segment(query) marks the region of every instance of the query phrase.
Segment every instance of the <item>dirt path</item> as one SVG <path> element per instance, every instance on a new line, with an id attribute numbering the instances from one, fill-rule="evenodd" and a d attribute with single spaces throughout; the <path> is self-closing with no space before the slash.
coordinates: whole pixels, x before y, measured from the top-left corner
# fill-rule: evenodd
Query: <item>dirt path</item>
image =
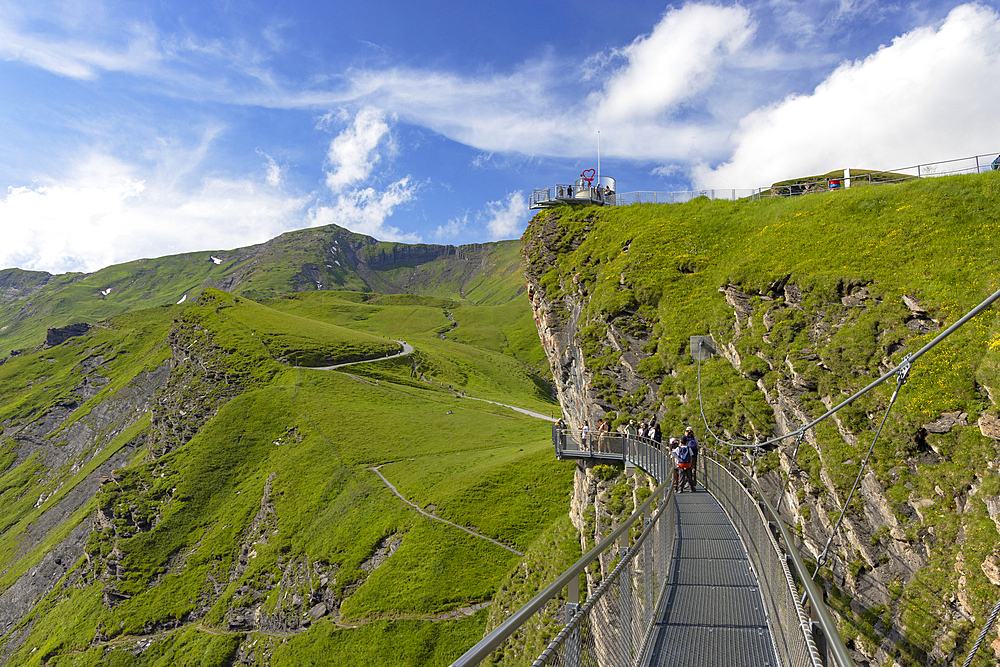
<path id="1" fill-rule="evenodd" d="M 90 648 L 97 647 L 111 648 L 120 647 L 125 648 L 142 644 L 144 650 L 156 641 L 178 632 L 192 629 L 216 636 L 229 635 L 244 635 L 248 638 L 252 635 L 283 639 L 307 632 L 311 626 L 304 626 L 295 630 L 284 632 L 253 630 L 230 630 L 207 626 L 200 622 L 190 623 L 146 635 L 132 635 L 120 636 L 107 641 L 94 643 L 90 646 L 50 655 L 42 664 L 47 667 L 52 659 L 64 656 L 78 655 Z M 491 601 L 471 605 L 432 615 L 408 614 L 394 614 L 368 619 L 362 619 L 352 623 L 342 623 L 339 619 L 339 612 L 328 617 L 333 624 L 344 629 L 355 629 L 362 626 L 381 621 L 412 620 L 435 622 L 454 620 L 471 616 L 478 611 L 491 605 Z"/>
<path id="2" fill-rule="evenodd" d="M 403 341 L 394 341 L 402 344 L 402 351 L 393 355 L 357 361 L 322 367 L 312 367 L 292 366 L 296 368 L 314 370 L 333 370 L 348 366 L 365 363 L 387 360 L 409 355 L 415 350 L 410 344 Z"/>
<path id="3" fill-rule="evenodd" d="M 545 420 L 553 423 L 558 420 L 551 416 L 549 416 L 526 409 L 486 399 L 465 396 L 464 398 L 481 401 L 508 408 L 520 413 L 539 419 Z"/>
<path id="4" fill-rule="evenodd" d="M 387 479 L 380 471 L 381 465 L 368 468 L 377 474 L 391 491 L 404 502 L 411 506 L 421 514 L 429 518 L 446 524 L 459 529 L 473 536 L 490 542 L 520 556 L 525 554 L 504 544 L 492 538 L 483 535 L 465 527 L 439 517 L 426 511 L 403 496 Z"/>

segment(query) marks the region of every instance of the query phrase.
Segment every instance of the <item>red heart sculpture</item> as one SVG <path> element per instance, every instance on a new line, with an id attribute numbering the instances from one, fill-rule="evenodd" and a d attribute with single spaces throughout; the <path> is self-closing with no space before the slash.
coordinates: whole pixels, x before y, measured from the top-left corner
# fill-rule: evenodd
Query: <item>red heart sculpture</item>
<path id="1" fill-rule="evenodd" d="M 596 175 L 595 169 L 587 169 L 582 172 L 581 177 L 589 183 L 591 183 Z"/>

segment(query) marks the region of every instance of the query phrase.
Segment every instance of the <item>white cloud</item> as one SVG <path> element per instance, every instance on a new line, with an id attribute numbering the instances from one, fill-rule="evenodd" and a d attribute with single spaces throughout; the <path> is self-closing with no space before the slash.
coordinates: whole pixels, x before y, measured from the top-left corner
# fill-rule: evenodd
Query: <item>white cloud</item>
<path id="1" fill-rule="evenodd" d="M 313 226 L 335 224 L 355 232 L 372 236 L 380 240 L 411 242 L 420 242 L 420 237 L 415 234 L 402 232 L 399 228 L 386 224 L 386 220 L 391 216 L 396 208 L 415 199 L 418 186 L 407 176 L 392 183 L 385 190 L 380 192 L 370 187 L 339 195 L 335 204 L 331 206 L 315 206 L 309 213 L 310 222 Z"/>
<path id="2" fill-rule="evenodd" d="M 552 52 L 506 71 L 467 75 L 432 68 L 392 67 L 356 67 L 304 77 L 271 62 L 272 50 L 289 48 L 268 26 L 260 40 L 208 39 L 192 35 L 157 34 L 152 27 L 134 27 L 129 44 L 121 44 L 122 21 L 103 34 L 89 34 L 79 26 L 62 30 L 68 37 L 31 33 L 29 21 L 10 21 L 7 41 L 37 46 L 32 53 L 49 53 L 58 63 L 33 57 L 32 63 L 73 77 L 90 78 L 122 67 L 159 85 L 172 97 L 276 108 L 361 109 L 350 126 L 329 144 L 327 184 L 335 194 L 364 181 L 377 163 L 393 150 L 386 115 L 427 128 L 483 152 L 576 157 L 591 153 L 591 139 L 599 126 L 606 140 L 602 151 L 609 157 L 657 161 L 687 159 L 693 154 L 719 156 L 733 121 L 708 111 L 681 117 L 676 110 L 713 85 L 720 85 L 718 74 L 733 64 L 755 31 L 747 9 L 692 3 L 666 12 L 652 31 L 624 47 L 580 61 L 562 61 Z M 321 125 L 346 116 L 343 111 L 320 118 Z M 263 40 L 263 52 L 252 45 Z"/>
<path id="3" fill-rule="evenodd" d="M 264 155 L 267 159 L 265 181 L 272 187 L 277 188 L 282 185 L 282 168 L 271 156 L 266 154 Z"/>
<path id="4" fill-rule="evenodd" d="M 754 29 L 748 10 L 738 5 L 731 7 L 690 4 L 667 12 L 649 35 L 641 36 L 619 52 L 628 63 L 613 75 L 598 98 L 597 120 L 604 125 L 658 117 L 711 85 L 716 71 L 727 59 L 746 45 L 753 35 Z"/>
<path id="5" fill-rule="evenodd" d="M 509 72 L 463 75 L 441 70 L 400 67 L 347 70 L 338 80 L 340 88 L 307 91 L 270 91 L 255 100 L 261 104 L 292 107 L 318 107 L 370 105 L 394 114 L 400 120 L 424 127 L 483 152 L 474 162 L 475 167 L 485 167 L 490 152 L 575 157 L 589 153 L 598 128 L 606 140 L 602 152 L 610 157 L 662 160 L 688 159 L 692 154 L 718 155 L 731 128 L 732 118 L 718 119 L 711 110 L 685 115 L 679 113 L 686 104 L 720 82 L 719 72 L 740 67 L 755 27 L 746 8 L 687 3 L 683 8 L 668 11 L 650 33 L 609 55 L 598 54 L 582 63 L 562 62 L 553 55 L 521 64 Z M 600 65 L 600 75 L 594 75 L 595 62 Z"/>
<path id="6" fill-rule="evenodd" d="M 454 218 L 450 220 L 444 225 L 439 225 L 435 231 L 434 235 L 436 240 L 441 241 L 445 241 L 456 238 L 466 229 L 468 222 L 468 214 L 465 214 L 460 217 Z"/>
<path id="7" fill-rule="evenodd" d="M 345 129 L 331 142 L 328 153 L 328 157 L 333 169 L 327 173 L 326 184 L 335 194 L 347 187 L 362 182 L 370 175 L 373 168 L 382 158 L 376 150 L 389 132 L 389 127 L 381 110 L 369 106 L 362 109 L 355 117 L 352 126 Z"/>
<path id="8" fill-rule="evenodd" d="M 151 257 L 212 248 L 224 249 L 262 242 L 286 230 L 301 226 L 310 197 L 289 197 L 251 178 L 235 179 L 211 178 L 202 180 L 192 191 L 177 187 L 173 178 L 148 178 L 132 166 L 102 154 L 93 154 L 81 160 L 66 178 L 28 186 L 10 187 L 0 202 L 0 220 L 4 220 L 4 244 L 0 245 L 0 268 L 15 267 L 59 273 L 70 271 L 91 272 L 108 265 L 143 257 Z"/>
<path id="9" fill-rule="evenodd" d="M 485 207 L 484 211 L 480 213 L 480 218 L 485 220 L 485 224 L 489 231 L 491 240 L 509 239 L 520 235 L 531 216 L 530 215 L 527 201 L 520 190 L 507 195 L 506 199 L 488 202 Z"/>
<path id="10" fill-rule="evenodd" d="M 42 17 L 27 17 L 11 11 L 4 11 L 0 16 L 0 58 L 8 60 L 18 60 L 62 76 L 80 79 L 92 79 L 101 71 L 139 72 L 149 70 L 162 60 L 164 56 L 156 31 L 146 25 L 135 23 L 121 26 L 120 36 L 125 36 L 125 45 L 111 45 L 80 34 L 77 26 L 62 26 L 77 36 L 69 38 L 51 34 L 43 35 L 31 32 L 24 24 L 32 19 L 43 18 L 46 23 L 52 20 L 52 15 L 42 10 Z"/>
<path id="11" fill-rule="evenodd" d="M 326 184 L 336 195 L 336 202 L 331 205 L 316 205 L 309 213 L 311 225 L 335 224 L 382 240 L 413 242 L 421 241 L 419 235 L 403 231 L 385 223 L 398 207 L 415 199 L 418 187 L 409 176 L 398 179 L 381 191 L 373 187 L 347 189 L 367 180 L 382 157 L 379 148 L 384 147 L 389 155 L 396 151 L 385 115 L 380 109 L 367 105 L 357 113 L 350 125 L 331 142 L 328 154 L 332 169 L 326 173 Z M 350 118 L 342 112 L 325 114 L 319 121 L 319 128 L 331 124 L 335 116 L 343 121 Z"/>
<path id="12" fill-rule="evenodd" d="M 809 95 L 791 95 L 778 103 L 757 110 L 743 118 L 734 136 L 735 150 L 729 161 L 714 168 L 704 165 L 694 168 L 695 187 L 754 187 L 791 177 L 811 175 L 845 167 L 887 169 L 981 153 L 1000 145 L 1000 126 L 996 123 L 995 101 L 1000 93 L 1000 17 L 995 10 L 972 4 L 956 7 L 940 25 L 919 28 L 901 36 L 862 61 L 843 63 Z"/>
<path id="13" fill-rule="evenodd" d="M 671 164 L 669 165 L 665 165 L 659 166 L 650 171 L 651 175 L 659 176 L 664 178 L 668 178 L 684 171 L 682 166 L 675 164 Z"/>

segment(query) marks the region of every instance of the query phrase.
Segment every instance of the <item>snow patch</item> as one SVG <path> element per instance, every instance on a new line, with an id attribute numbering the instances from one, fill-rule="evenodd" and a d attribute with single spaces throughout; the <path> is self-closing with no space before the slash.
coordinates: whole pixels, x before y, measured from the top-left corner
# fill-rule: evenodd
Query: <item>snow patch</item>
<path id="1" fill-rule="evenodd" d="M 185 293 L 177 303 L 177 305 L 181 304 L 185 302 L 187 298 L 187 294 Z"/>
<path id="2" fill-rule="evenodd" d="M 337 264 L 338 267 L 341 266 L 339 262 L 340 261 L 334 260 L 335 264 Z"/>
<path id="3" fill-rule="evenodd" d="M 104 296 L 106 296 L 110 294 L 112 290 L 110 289 L 112 288 L 107 288 L 106 290 L 102 290 L 100 293 Z"/>
<path id="4" fill-rule="evenodd" d="M 210 256 L 210 259 L 215 263 L 213 264 L 220 265 L 223 261 L 223 260 L 214 256 Z"/>

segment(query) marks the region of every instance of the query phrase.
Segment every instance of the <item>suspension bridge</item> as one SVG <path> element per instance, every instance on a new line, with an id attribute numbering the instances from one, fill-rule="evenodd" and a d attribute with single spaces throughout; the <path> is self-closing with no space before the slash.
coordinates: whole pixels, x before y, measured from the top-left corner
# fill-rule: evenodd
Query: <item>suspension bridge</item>
<path id="1" fill-rule="evenodd" d="M 858 476 L 859 480 L 913 363 L 961 326 L 1000 299 L 1000 289 L 916 352 L 905 356 L 897 366 L 815 420 L 790 433 L 759 443 L 727 442 L 712 432 L 702 410 L 702 420 L 716 447 L 701 447 L 697 476 L 701 492 L 680 494 L 673 490 L 673 461 L 656 443 L 645 438 L 607 433 L 586 434 L 553 426 L 553 445 L 558 459 L 622 462 L 630 474 L 641 468 L 658 486 L 636 511 L 565 572 L 453 663 L 453 667 L 492 664 L 616 667 L 852 667 L 856 666 L 813 578 L 829 556 L 831 544 L 841 525 L 836 525 L 811 574 L 779 514 L 750 472 L 720 452 L 758 448 L 796 437 L 793 461 L 806 431 L 889 379 L 896 378 L 896 386 Z M 519 654 L 519 642 L 528 626 L 540 626 L 539 613 L 562 612 L 564 625 L 536 659 Z M 1000 613 L 999 600 L 963 664 L 968 667 Z M 701 369 L 707 337 L 692 337 L 692 355 L 698 360 L 699 400 L 701 404 Z M 586 573 L 600 584 L 581 603 L 580 578 Z M 847 506 L 857 486 L 857 480 L 843 506 Z M 788 477 L 775 502 L 781 503 Z"/>

